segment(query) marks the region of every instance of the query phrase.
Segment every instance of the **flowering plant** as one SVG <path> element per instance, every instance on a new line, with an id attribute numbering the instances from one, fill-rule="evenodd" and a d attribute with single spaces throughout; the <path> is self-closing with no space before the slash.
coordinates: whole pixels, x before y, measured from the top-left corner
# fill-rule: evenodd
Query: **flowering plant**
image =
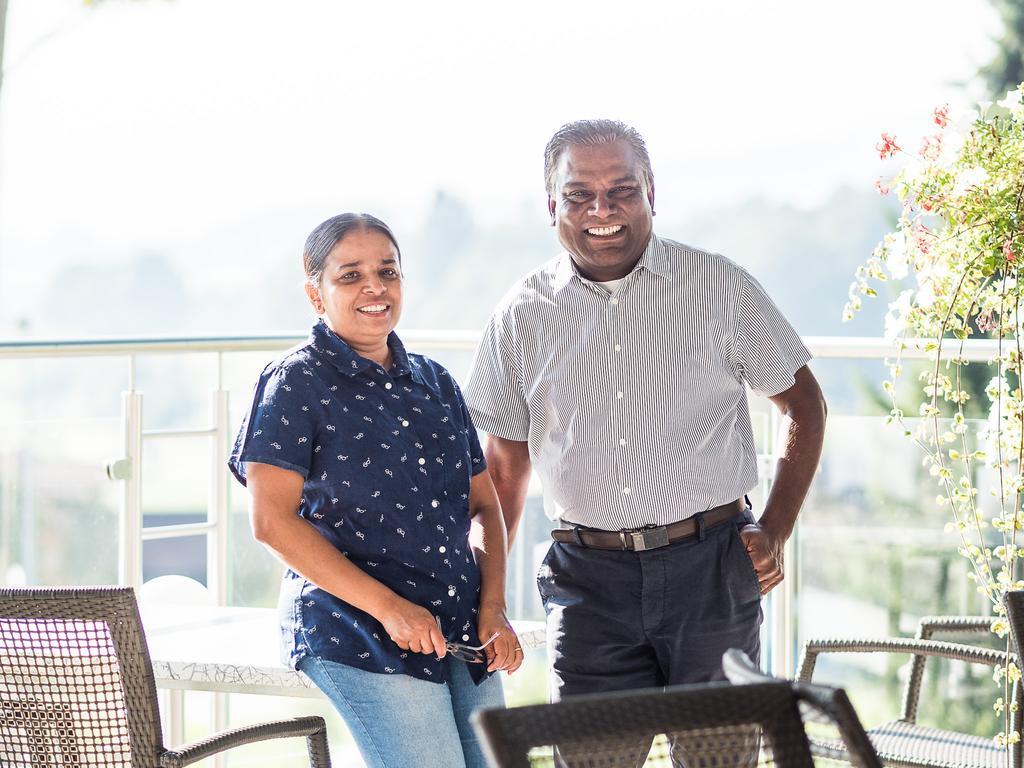
<path id="1" fill-rule="evenodd" d="M 923 448 L 925 465 L 942 490 L 936 501 L 952 510 L 948 528 L 960 535 L 960 552 L 970 561 L 970 577 L 994 608 L 993 631 L 1004 638 L 1009 630 L 1001 598 L 1008 590 L 1024 588 L 1014 564 L 1024 556 L 1018 537 L 1024 528 L 1024 411 L 1023 388 L 1024 275 L 1018 275 L 1024 252 L 1024 83 L 994 106 L 984 102 L 978 110 L 953 118 L 947 105 L 933 111 L 933 132 L 925 137 L 916 155 L 903 150 L 896 137 L 884 133 L 876 148 L 881 158 L 899 157 L 907 161 L 893 179 L 875 183 L 881 195 L 894 191 L 903 205 L 896 231 L 886 235 L 865 264 L 858 268 L 843 318 L 850 319 L 861 306 L 861 297 L 877 295 L 872 283 L 891 279 L 912 281 L 889 306 L 885 334 L 896 342 L 897 354 L 887 362 L 892 377 L 883 385 L 892 399 L 890 418 Z M 971 395 L 962 376 L 965 341 L 977 332 L 994 338 L 996 352 L 989 362 L 994 374 L 986 389 L 989 418 L 974 436 L 963 410 Z M 923 393 L 917 429 L 909 429 L 896 402 L 895 381 L 903 372 L 901 354 L 912 345 L 923 347 L 931 362 L 922 374 Z M 1009 663 L 995 674 L 1004 691 L 994 708 L 1003 716 L 1004 730 L 996 739 L 1004 746 L 1017 738 L 1009 732 L 1008 690 L 1021 676 L 1016 664 Z M 993 480 L 983 495 L 976 486 L 985 473 Z"/>

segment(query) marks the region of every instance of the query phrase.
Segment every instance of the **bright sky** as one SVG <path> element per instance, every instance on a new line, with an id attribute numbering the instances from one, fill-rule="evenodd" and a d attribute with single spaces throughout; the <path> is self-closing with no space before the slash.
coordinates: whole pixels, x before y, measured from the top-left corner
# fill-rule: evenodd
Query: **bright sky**
<path id="1" fill-rule="evenodd" d="M 840 184 L 870 186 L 880 167 L 873 146 L 882 130 L 918 137 L 936 104 L 966 102 L 960 87 L 990 55 L 999 21 L 984 0 L 927 0 L 651 2 L 371 2 L 235 0 L 111 0 L 89 7 L 80 0 L 11 0 L 0 117 L 0 318 L 67 260 L 123 258 L 139 249 L 159 247 L 187 261 L 190 241 L 302 208 L 329 213 L 358 208 L 384 211 L 398 228 L 421 219 L 437 188 L 462 195 L 483 223 L 519 218 L 530 205 L 544 226 L 541 154 L 546 138 L 562 123 L 578 117 L 609 116 L 631 122 L 646 135 L 654 162 L 659 208 L 697 215 L 756 195 L 808 207 L 819 203 Z M 224 269 L 244 268 L 244 255 L 225 255 Z"/>

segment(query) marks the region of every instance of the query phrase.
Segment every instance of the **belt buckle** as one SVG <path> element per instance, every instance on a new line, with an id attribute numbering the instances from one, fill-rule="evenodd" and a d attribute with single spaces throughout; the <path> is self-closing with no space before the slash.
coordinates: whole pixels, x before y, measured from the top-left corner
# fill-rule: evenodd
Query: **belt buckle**
<path id="1" fill-rule="evenodd" d="M 650 526 L 639 530 L 633 531 L 628 534 L 631 538 L 633 543 L 633 551 L 644 551 L 658 548 L 666 546 L 670 543 L 667 528 L 666 526 Z"/>

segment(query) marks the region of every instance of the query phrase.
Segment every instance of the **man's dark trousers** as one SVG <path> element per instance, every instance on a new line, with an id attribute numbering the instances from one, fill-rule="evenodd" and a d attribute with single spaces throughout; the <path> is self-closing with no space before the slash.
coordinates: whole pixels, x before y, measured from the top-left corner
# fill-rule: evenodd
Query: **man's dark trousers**
<path id="1" fill-rule="evenodd" d="M 552 543 L 536 578 L 547 616 L 547 639 L 552 670 L 551 695 L 553 701 L 571 695 L 723 680 L 721 657 L 728 648 L 740 648 L 757 663 L 760 651 L 761 597 L 756 573 L 738 533 L 741 527 L 753 521 L 750 511 L 668 546 L 641 552 L 588 549 L 574 544 Z"/>
<path id="2" fill-rule="evenodd" d="M 749 509 L 732 519 L 702 530 L 702 534 L 656 549 L 639 552 L 588 549 L 577 545 L 552 543 L 536 579 L 548 618 L 548 650 L 551 667 L 551 699 L 556 700 L 569 695 L 724 680 L 721 655 L 729 648 L 739 648 L 758 663 L 760 658 L 761 592 L 754 566 L 739 536 L 739 528 L 755 520 Z M 641 765 L 650 747 L 650 741 L 627 748 L 622 765 Z M 685 764 L 685 743 L 672 739 L 673 764 Z M 576 749 L 561 749 L 555 764 L 572 766 Z M 752 747 L 752 766 L 757 760 L 757 746 Z"/>

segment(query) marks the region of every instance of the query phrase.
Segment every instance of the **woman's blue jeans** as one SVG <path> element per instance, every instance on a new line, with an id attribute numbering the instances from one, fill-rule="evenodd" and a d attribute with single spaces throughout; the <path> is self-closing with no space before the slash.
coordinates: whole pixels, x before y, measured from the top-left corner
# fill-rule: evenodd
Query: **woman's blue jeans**
<path id="1" fill-rule="evenodd" d="M 299 668 L 325 693 L 346 723 L 363 757 L 368 768 L 486 768 L 487 764 L 469 721 L 469 714 L 477 708 L 503 706 L 504 698 L 499 674 L 495 674 L 477 686 L 470 677 L 466 663 L 450 657 L 445 659 L 449 667 L 450 684 L 433 683 L 404 675 L 379 674 L 308 656 L 300 662 Z"/>

